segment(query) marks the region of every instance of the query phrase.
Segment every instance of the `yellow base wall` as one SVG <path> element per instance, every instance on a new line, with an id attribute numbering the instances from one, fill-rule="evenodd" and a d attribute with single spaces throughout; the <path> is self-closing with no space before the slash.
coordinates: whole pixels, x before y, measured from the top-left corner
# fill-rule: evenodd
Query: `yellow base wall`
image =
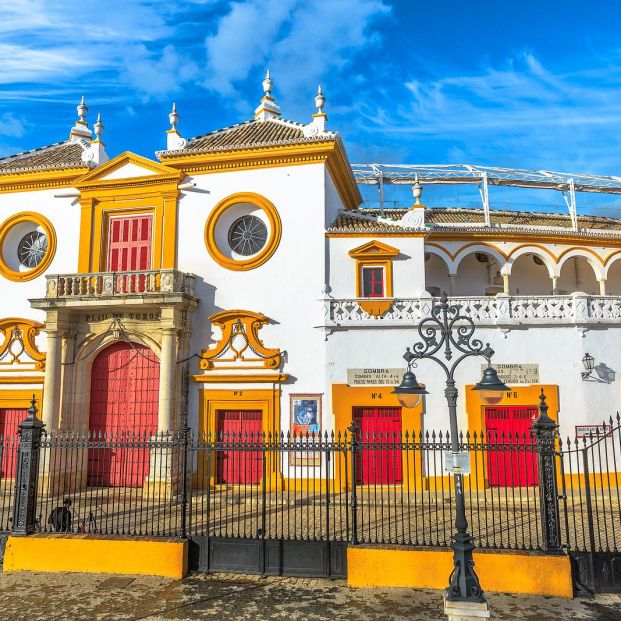
<path id="1" fill-rule="evenodd" d="M 151 575 L 180 579 L 187 575 L 187 541 L 142 539 L 133 539 L 125 537 L 95 538 L 91 535 L 51 535 L 33 535 L 26 537 L 8 537 L 4 560 L 4 572 L 28 571 L 49 572 L 76 572 Z"/>
<path id="2" fill-rule="evenodd" d="M 352 587 L 399 587 L 445 589 L 453 566 L 452 550 L 407 550 L 384 547 L 349 547 L 347 552 L 348 572 L 348 585 Z M 506 553 L 474 552 L 475 570 L 484 590 L 502 592 L 543 595 L 570 598 L 574 597 L 569 557 L 565 556 L 551 556 L 534 553 Z"/>

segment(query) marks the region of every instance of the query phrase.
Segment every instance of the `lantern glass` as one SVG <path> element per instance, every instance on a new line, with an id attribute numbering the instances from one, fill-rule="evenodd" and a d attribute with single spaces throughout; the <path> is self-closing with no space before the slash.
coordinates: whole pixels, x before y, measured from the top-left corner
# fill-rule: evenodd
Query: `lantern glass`
<path id="1" fill-rule="evenodd" d="M 398 400 L 402 407 L 410 409 L 418 406 L 421 402 L 422 398 L 422 394 L 404 393 L 398 393 Z"/>

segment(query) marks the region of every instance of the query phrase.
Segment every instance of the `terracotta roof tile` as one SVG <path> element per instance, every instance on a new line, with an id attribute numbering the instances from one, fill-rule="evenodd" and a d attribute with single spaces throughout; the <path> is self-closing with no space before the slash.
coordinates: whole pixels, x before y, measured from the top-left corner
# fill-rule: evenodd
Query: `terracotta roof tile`
<path id="1" fill-rule="evenodd" d="M 407 210 L 403 209 L 386 209 L 380 220 L 380 209 L 362 209 L 357 212 L 341 212 L 327 230 L 331 232 L 350 232 L 357 231 L 380 232 L 405 232 L 398 224 Z M 499 227 L 494 231 L 500 234 L 518 229 L 524 232 L 540 233 L 537 229 L 571 229 L 570 215 L 512 211 L 490 211 L 491 224 Z M 485 223 L 483 210 L 462 208 L 426 208 L 425 219 L 427 225 L 436 230 L 468 230 L 468 224 L 479 230 Z M 601 236 L 608 232 L 615 236 L 621 234 L 621 219 L 601 216 L 578 216 L 578 230 L 598 231 L 597 235 Z M 386 220 L 394 221 L 393 225 Z"/>
<path id="2" fill-rule="evenodd" d="M 303 133 L 304 125 L 281 119 L 270 119 L 265 121 L 248 121 L 189 139 L 187 145 L 184 149 L 173 151 L 162 151 L 158 155 L 166 157 L 166 155 L 177 155 L 187 152 L 221 151 L 264 146 L 295 144 L 325 140 L 333 140 L 337 137 L 335 132 L 326 132 L 318 136 L 306 137 Z"/>
<path id="3" fill-rule="evenodd" d="M 61 169 L 72 168 L 87 168 L 87 165 L 82 161 L 81 157 L 84 150 L 79 143 L 62 142 L 2 158 L 0 158 L 0 174 L 8 174 L 18 172 Z"/>

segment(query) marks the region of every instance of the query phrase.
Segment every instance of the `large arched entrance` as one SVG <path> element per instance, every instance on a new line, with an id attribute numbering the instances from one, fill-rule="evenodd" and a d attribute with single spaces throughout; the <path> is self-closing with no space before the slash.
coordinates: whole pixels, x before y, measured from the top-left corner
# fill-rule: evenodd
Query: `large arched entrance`
<path id="1" fill-rule="evenodd" d="M 91 485 L 101 485 L 141 487 L 149 471 L 149 439 L 158 429 L 159 378 L 160 368 L 158 357 L 148 348 L 135 343 L 119 342 L 107 347 L 96 356 L 92 367 L 89 424 L 89 430 L 97 440 L 100 436 L 108 441 L 99 448 L 96 443 L 89 451 L 88 478 Z M 134 448 L 138 441 L 142 446 Z"/>

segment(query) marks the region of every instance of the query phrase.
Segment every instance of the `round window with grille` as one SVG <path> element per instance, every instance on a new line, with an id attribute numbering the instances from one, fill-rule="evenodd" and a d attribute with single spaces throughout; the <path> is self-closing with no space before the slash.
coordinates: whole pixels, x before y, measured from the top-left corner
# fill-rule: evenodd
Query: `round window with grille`
<path id="1" fill-rule="evenodd" d="M 43 260 L 47 251 L 47 237 L 44 232 L 36 231 L 31 231 L 22 237 L 18 245 L 17 254 L 19 261 L 24 267 L 31 269 L 39 265 Z"/>
<path id="2" fill-rule="evenodd" d="M 254 255 L 260 251 L 266 244 L 268 236 L 268 231 L 264 222 L 258 217 L 251 215 L 244 215 L 233 222 L 228 233 L 228 241 L 233 251 L 242 256 L 249 256 Z"/>

